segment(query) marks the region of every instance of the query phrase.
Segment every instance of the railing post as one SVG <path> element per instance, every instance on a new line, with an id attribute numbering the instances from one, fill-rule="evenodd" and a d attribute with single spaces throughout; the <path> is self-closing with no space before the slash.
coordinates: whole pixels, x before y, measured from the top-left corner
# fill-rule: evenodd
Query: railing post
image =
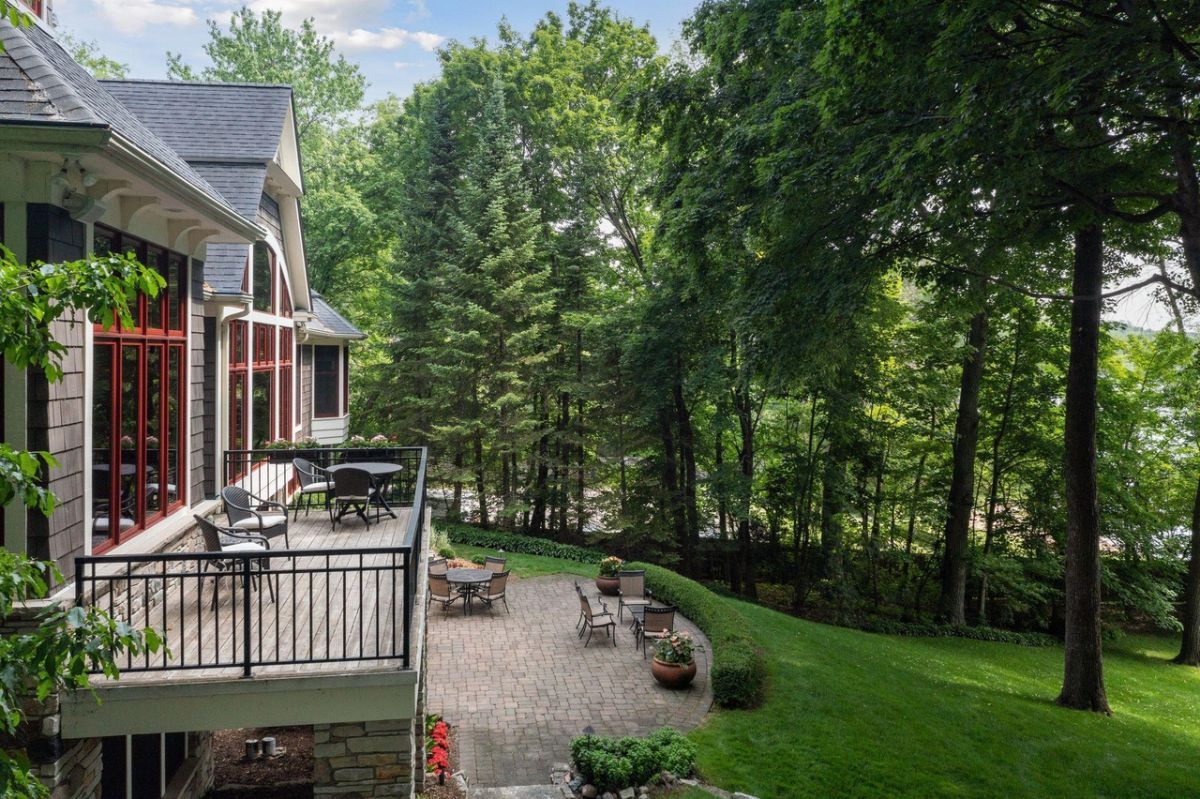
<path id="1" fill-rule="evenodd" d="M 247 556 L 242 556 L 241 561 L 242 565 L 243 589 L 243 677 L 250 677 L 252 658 L 251 653 L 252 639 L 250 627 L 251 619 L 251 559 Z"/>

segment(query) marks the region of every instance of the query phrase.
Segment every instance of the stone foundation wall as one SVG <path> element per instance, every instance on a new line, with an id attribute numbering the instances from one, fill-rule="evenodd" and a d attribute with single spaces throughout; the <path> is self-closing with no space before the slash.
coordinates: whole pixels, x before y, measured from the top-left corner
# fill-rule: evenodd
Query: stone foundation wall
<path id="1" fill-rule="evenodd" d="M 367 799 L 371 797 L 412 797 L 414 788 L 414 770 L 413 766 L 415 722 L 410 720 L 372 721 L 355 724 L 314 724 L 314 797 L 335 796 L 347 799 Z"/>
<path id="2" fill-rule="evenodd" d="M 42 702 L 31 700 L 24 705 L 25 720 L 21 727 L 20 741 L 38 778 L 50 791 L 51 799 L 99 799 L 102 766 L 100 739 L 87 739 L 65 740 L 61 737 L 61 712 L 57 695 L 53 695 Z"/>

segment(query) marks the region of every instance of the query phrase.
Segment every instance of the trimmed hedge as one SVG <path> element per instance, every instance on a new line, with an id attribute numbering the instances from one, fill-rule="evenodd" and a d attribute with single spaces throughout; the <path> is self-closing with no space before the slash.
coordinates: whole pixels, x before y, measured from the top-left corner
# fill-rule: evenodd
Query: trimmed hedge
<path id="1" fill-rule="evenodd" d="M 749 624 L 744 615 L 699 583 L 658 565 L 636 562 L 627 564 L 628 569 L 645 569 L 647 586 L 658 600 L 672 605 L 702 630 L 709 639 L 713 648 L 711 678 L 715 702 L 724 708 L 752 708 L 762 700 L 766 677 L 765 660 L 747 631 Z"/>
<path id="2" fill-rule="evenodd" d="M 1012 631 L 979 626 L 921 623 L 908 623 L 884 619 L 874 619 L 861 622 L 852 626 L 867 632 L 891 635 L 919 637 L 955 637 L 1033 647 L 1048 647 L 1060 645 L 1058 639 L 1045 633 Z"/>
<path id="3" fill-rule="evenodd" d="M 471 525 L 440 520 L 434 520 L 434 526 L 446 532 L 451 543 L 476 546 L 510 552 L 556 558 L 582 563 L 597 564 L 604 555 L 598 551 L 541 538 L 499 531 L 485 530 Z"/>

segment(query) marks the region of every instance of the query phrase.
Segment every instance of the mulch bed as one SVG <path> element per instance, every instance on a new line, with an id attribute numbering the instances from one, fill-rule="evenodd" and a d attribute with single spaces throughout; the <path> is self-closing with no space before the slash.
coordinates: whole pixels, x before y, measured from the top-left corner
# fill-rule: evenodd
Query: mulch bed
<path id="1" fill-rule="evenodd" d="M 312 727 L 308 726 L 280 728 L 256 728 L 219 731 L 214 734 L 214 790 L 208 795 L 213 799 L 311 799 L 314 767 Z M 274 758 L 263 757 L 253 761 L 246 761 L 244 741 L 251 738 L 261 739 L 267 736 L 273 736 L 284 753 Z"/>

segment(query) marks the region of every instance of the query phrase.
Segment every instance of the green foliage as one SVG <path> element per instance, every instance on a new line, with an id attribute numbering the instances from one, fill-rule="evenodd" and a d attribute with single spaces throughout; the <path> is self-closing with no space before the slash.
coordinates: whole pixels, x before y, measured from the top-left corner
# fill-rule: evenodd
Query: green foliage
<path id="1" fill-rule="evenodd" d="M 615 738 L 592 735 L 577 736 L 571 743 L 571 755 L 573 763 L 585 780 L 601 790 L 619 791 L 624 788 L 645 784 L 655 775 L 663 771 L 670 771 L 678 777 L 689 777 L 693 772 L 697 748 L 674 728 L 662 727 L 644 738 L 631 737 Z"/>
<path id="2" fill-rule="evenodd" d="M 434 530 L 446 533 L 450 542 L 488 548 L 508 552 L 514 552 L 556 558 L 589 564 L 595 563 L 602 557 L 601 553 L 584 548 L 535 537 L 497 531 L 486 530 L 470 525 L 442 520 L 434 520 Z"/>
<path id="3" fill-rule="evenodd" d="M 127 77 L 129 68 L 127 64 L 120 62 L 108 57 L 101 52 L 97 43 L 93 40 L 78 39 L 66 31 L 59 28 L 55 33 L 55 38 L 70 54 L 73 60 L 98 79 L 123 79 Z"/>
<path id="4" fill-rule="evenodd" d="M 52 324 L 82 309 L 88 311 L 91 319 L 107 326 L 132 324 L 131 313 L 140 292 L 154 297 L 166 283 L 160 275 L 125 255 L 93 257 L 67 263 L 20 265 L 11 251 L 0 244 L 0 350 L 13 366 L 40 370 L 50 382 L 61 379 L 65 347 L 53 337 Z M 56 692 L 86 688 L 91 670 L 116 678 L 116 658 L 125 652 L 157 651 L 162 642 L 152 629 L 136 631 L 95 607 L 68 607 L 49 602 L 29 624 L 22 623 L 18 632 L 0 637 L 0 733 L 13 737 L 22 721 L 24 702 L 31 694 L 41 700 Z M 56 503 L 42 484 L 47 469 L 56 464 L 48 454 L 19 451 L 6 444 L 0 445 L 0 508 L 19 497 L 30 508 L 49 515 Z M 0 550 L 0 626 L 7 626 L 19 605 L 46 597 L 51 583 L 63 580 L 56 566 Z M 0 796 L 42 797 L 48 794 L 22 751 L 0 751 Z"/>
<path id="5" fill-rule="evenodd" d="M 0 734 L 15 735 L 24 718 L 23 708 L 31 694 L 40 701 L 55 693 L 87 688 L 89 672 L 96 670 L 111 678 L 117 677 L 116 657 L 127 652 L 135 656 L 143 651 L 156 652 L 163 644 L 153 629 L 136 630 L 95 607 L 66 607 L 58 603 L 51 603 L 38 612 L 31 625 L 22 624 L 18 632 L 0 637 Z M 47 575 L 58 581 L 62 579 L 54 564 L 34 561 L 8 552 L 0 552 L 0 625 L 10 621 L 18 605 L 45 597 L 48 590 Z M 43 797 L 50 793 L 36 778 L 23 752 L 0 752 L 0 795 Z"/>
<path id="6" fill-rule="evenodd" d="M 888 635 L 924 637 L 951 637 L 1035 647 L 1049 647 L 1058 646 L 1060 642 L 1054 637 L 1044 633 L 1024 632 L 966 625 L 958 625 L 923 623 L 909 623 L 885 619 L 872 619 L 853 625 L 864 631 Z"/>
<path id="7" fill-rule="evenodd" d="M 644 563 L 629 563 L 628 569 L 646 569 L 646 584 L 657 600 L 675 607 L 705 633 L 713 647 L 713 662 L 710 674 L 715 702 L 722 707 L 738 708 L 753 707 L 761 701 L 764 695 L 766 675 L 763 659 L 747 628 L 746 619 L 718 596 L 700 584 L 662 567 Z"/>
<path id="8" fill-rule="evenodd" d="M 296 108 L 296 125 L 302 144 L 310 133 L 339 124 L 361 105 L 366 82 L 358 68 L 335 51 L 332 40 L 318 33 L 311 18 L 304 20 L 297 31 L 283 25 L 280 11 L 265 10 L 260 14 L 244 6 L 230 17 L 227 33 L 215 21 L 209 20 L 209 40 L 204 45 L 204 51 L 212 63 L 198 71 L 184 63 L 180 55 L 168 53 L 167 75 L 173 79 L 282 84 L 292 86 Z"/>

